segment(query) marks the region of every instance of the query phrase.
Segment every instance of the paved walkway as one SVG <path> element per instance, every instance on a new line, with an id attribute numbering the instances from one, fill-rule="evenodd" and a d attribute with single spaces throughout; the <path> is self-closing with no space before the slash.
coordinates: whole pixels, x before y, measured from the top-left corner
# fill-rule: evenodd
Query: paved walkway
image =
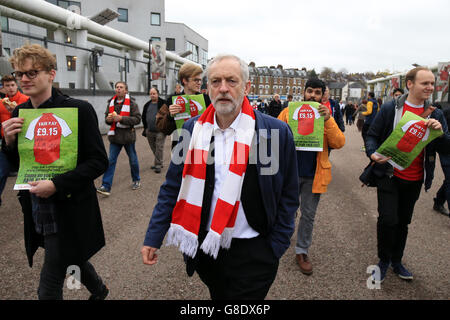
<path id="1" fill-rule="evenodd" d="M 346 132 L 347 144 L 343 149 L 332 151 L 333 177 L 328 193 L 322 196 L 317 215 L 310 254 L 314 267 L 314 275 L 307 277 L 300 272 L 294 260 L 295 233 L 292 239 L 292 245 L 280 262 L 279 272 L 267 298 L 276 300 L 333 299 L 450 299 L 450 278 L 447 273 L 450 262 L 449 240 L 450 236 L 450 219 L 432 211 L 433 197 L 444 179 L 441 169 L 437 166 L 433 188 L 427 193 L 423 192 L 417 204 L 405 253 L 404 263 L 414 273 L 415 279 L 411 282 L 402 281 L 390 271 L 380 290 L 368 290 L 366 283 L 368 277 L 367 268 L 377 262 L 376 247 L 376 190 L 372 188 L 361 188 L 358 177 L 368 160 L 360 150 L 362 139 L 355 126 L 347 127 Z M 155 174 L 150 168 L 153 164 L 153 156 L 146 140 L 138 131 L 137 149 L 140 163 L 142 188 L 132 192 L 130 172 L 127 155 L 123 151 L 119 158 L 111 196 L 107 198 L 99 196 L 107 244 L 91 261 L 111 289 L 109 299 L 209 299 L 208 291 L 196 275 L 190 278 L 186 275 L 182 256 L 175 247 L 163 247 L 159 252 L 159 263 L 152 267 L 142 265 L 140 250 L 160 186 L 163 182 L 170 154 L 170 139 L 166 139 L 165 164 L 162 174 Z M 23 217 L 13 188 L 14 178 L 9 178 L 3 197 L 3 204 L 0 208 L 0 299 L 36 299 L 36 292 L 43 259 L 43 249 L 37 251 L 34 268 L 28 268 L 23 243 Z M 90 295 L 84 287 L 80 291 L 64 289 L 65 299 L 85 299 Z M 109 144 L 104 136 L 107 149 Z"/>

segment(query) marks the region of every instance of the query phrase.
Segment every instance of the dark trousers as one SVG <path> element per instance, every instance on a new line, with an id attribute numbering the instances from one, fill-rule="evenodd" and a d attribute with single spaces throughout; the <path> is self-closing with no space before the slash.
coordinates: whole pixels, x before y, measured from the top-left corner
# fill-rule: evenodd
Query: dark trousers
<path id="1" fill-rule="evenodd" d="M 44 237 L 45 256 L 40 278 L 38 293 L 39 300 L 63 300 L 63 288 L 67 269 L 69 266 L 61 261 L 59 247 L 59 240 L 55 234 Z M 103 284 L 102 279 L 97 274 L 94 267 L 87 261 L 78 266 L 81 272 L 81 279 L 78 279 L 88 290 L 92 294 L 99 294 L 102 292 Z"/>
<path id="2" fill-rule="evenodd" d="M 370 126 L 370 124 L 364 123 L 364 126 L 363 124 L 361 132 L 364 143 L 364 146 L 366 146 L 366 140 L 367 134 L 369 130 Z"/>
<path id="3" fill-rule="evenodd" d="M 279 261 L 275 256 L 266 238 L 260 236 L 252 239 L 233 239 L 229 250 L 220 249 L 218 256 L 216 260 L 205 254 L 199 249 L 199 261 L 196 270 L 202 280 L 209 288 L 211 299 L 216 300 L 263 300 L 266 296 L 275 278 L 278 269 Z"/>
<path id="4" fill-rule="evenodd" d="M 378 180 L 377 190 L 378 202 L 378 211 L 379 215 L 377 225 L 378 253 L 379 259 L 384 262 L 400 263 L 402 259 L 406 243 L 408 232 L 408 226 L 411 222 L 412 217 L 415 204 L 419 197 L 423 181 L 408 181 L 394 177 L 385 177 Z"/>
<path id="5" fill-rule="evenodd" d="M 437 204 L 442 205 L 446 202 L 450 211 L 450 155 L 446 154 L 447 155 L 441 154 L 439 156 L 441 164 L 442 169 L 445 177 L 445 179 L 442 186 L 441 187 L 438 191 L 436 196 L 436 200 Z"/>

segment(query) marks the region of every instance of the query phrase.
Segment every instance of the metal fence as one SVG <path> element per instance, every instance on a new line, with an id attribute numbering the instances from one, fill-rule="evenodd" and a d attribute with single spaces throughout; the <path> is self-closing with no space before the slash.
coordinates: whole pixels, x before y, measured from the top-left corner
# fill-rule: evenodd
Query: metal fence
<path id="1" fill-rule="evenodd" d="M 152 86 L 158 87 L 162 95 L 167 95 L 168 91 L 172 89 L 177 78 L 178 72 L 178 68 L 167 68 L 167 80 L 152 81 L 150 72 L 148 59 L 141 60 L 133 59 L 128 54 L 116 49 L 104 46 L 99 46 L 93 43 L 93 48 L 85 48 L 77 46 L 72 43 L 68 42 L 63 43 L 51 40 L 46 37 L 35 35 L 25 34 L 15 31 L 8 31 L 2 30 L 2 37 L 3 48 L 8 55 L 12 53 L 14 49 L 22 46 L 26 43 L 36 43 L 48 48 L 51 52 L 55 54 L 57 61 L 57 75 L 55 79 L 54 86 L 64 89 L 77 89 L 90 90 L 94 96 L 97 90 L 112 90 L 116 81 L 123 81 L 127 83 L 129 87 L 129 91 L 145 93 L 148 93 L 148 89 Z"/>

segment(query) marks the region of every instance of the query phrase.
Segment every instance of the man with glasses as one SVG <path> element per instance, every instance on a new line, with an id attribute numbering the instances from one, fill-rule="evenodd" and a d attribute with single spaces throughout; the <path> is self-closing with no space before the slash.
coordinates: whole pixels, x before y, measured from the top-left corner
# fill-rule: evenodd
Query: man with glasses
<path id="1" fill-rule="evenodd" d="M 63 298 L 63 287 L 68 267 L 80 269 L 81 280 L 91 294 L 90 300 L 105 299 L 109 291 L 88 260 L 105 245 L 104 235 L 99 206 L 93 181 L 107 169 L 108 161 L 102 138 L 98 128 L 98 122 L 95 110 L 88 102 L 71 98 L 51 87 L 56 75 L 56 59 L 50 51 L 36 44 L 29 44 L 15 50 L 11 59 L 15 77 L 23 91 L 30 99 L 12 112 L 12 117 L 3 123 L 4 133 L 2 148 L 11 163 L 19 166 L 18 133 L 28 129 L 24 127 L 24 118 L 19 117 L 19 110 L 36 109 L 44 109 L 42 117 L 49 112 L 75 111 L 78 116 L 77 120 L 71 120 L 72 134 L 77 134 L 77 158 L 75 168 L 62 174 L 56 174 L 49 180 L 29 181 L 29 190 L 20 190 L 18 196 L 24 216 L 24 233 L 26 253 L 31 268 L 34 254 L 39 246 L 45 249 L 44 261 L 41 272 L 38 293 L 39 299 L 59 300 Z M 51 146 L 38 150 L 43 156 L 54 151 Z M 51 131 L 61 136 L 62 127 L 53 127 Z M 41 131 L 41 137 L 47 135 Z"/>
<path id="2" fill-rule="evenodd" d="M 160 131 L 165 133 L 166 135 L 170 135 L 176 128 L 174 116 L 182 111 L 182 106 L 172 103 L 172 97 L 176 95 L 194 95 L 201 94 L 202 77 L 203 71 L 201 67 L 192 63 L 185 63 L 180 69 L 178 74 L 180 83 L 183 85 L 184 89 L 181 93 L 169 96 L 166 103 L 170 107 L 163 107 L 159 110 L 157 118 L 157 127 Z M 209 96 L 207 94 L 203 94 L 204 96 L 206 107 L 208 107 L 211 103 Z M 172 148 L 178 143 L 178 136 L 175 132 L 172 142 Z"/>

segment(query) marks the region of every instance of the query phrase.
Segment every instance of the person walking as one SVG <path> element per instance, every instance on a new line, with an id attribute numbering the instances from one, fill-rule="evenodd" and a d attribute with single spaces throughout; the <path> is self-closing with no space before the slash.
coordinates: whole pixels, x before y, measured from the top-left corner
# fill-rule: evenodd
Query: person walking
<path id="1" fill-rule="evenodd" d="M 151 168 L 156 173 L 160 173 L 163 166 L 163 159 L 164 147 L 166 136 L 164 133 L 160 132 L 156 126 L 156 116 L 159 110 L 163 107 L 167 108 L 166 102 L 159 97 L 159 92 L 157 88 L 151 88 L 150 93 L 150 100 L 144 106 L 142 116 L 142 120 L 144 128 L 142 134 L 143 136 L 147 138 L 150 147 L 155 157 L 154 164 Z"/>
<path id="2" fill-rule="evenodd" d="M 434 210 L 444 215 L 450 216 L 449 212 L 450 208 L 450 143 L 440 145 L 440 150 L 436 150 L 439 154 L 440 163 L 444 174 L 444 180 L 436 195 L 433 199 L 434 202 L 433 207 Z M 450 107 L 446 107 L 443 111 L 444 117 L 448 127 L 450 121 Z M 439 104 L 435 104 L 436 107 L 442 110 L 442 108 Z M 435 153 L 433 153 L 429 156 L 435 159 Z M 431 183 L 430 185 L 426 186 L 426 191 L 431 187 Z M 447 203 L 447 208 L 445 208 L 445 203 Z M 448 138 L 447 142 L 450 140 Z"/>
<path id="3" fill-rule="evenodd" d="M 110 196 L 117 160 L 123 147 L 128 155 L 131 172 L 132 186 L 133 191 L 140 187 L 139 163 L 135 147 L 136 135 L 134 126 L 138 125 L 141 121 L 141 115 L 138 106 L 128 94 L 128 85 L 124 82 L 120 81 L 115 84 L 115 89 L 116 95 L 109 100 L 105 113 L 105 123 L 111 126 L 107 136 L 110 143 L 109 156 L 109 164 L 108 168 L 103 176 L 102 184 L 96 191 L 105 196 Z"/>
<path id="4" fill-rule="evenodd" d="M 352 102 L 349 102 L 345 107 L 346 124 L 351 126 L 353 123 L 353 117 L 352 117 L 355 110 L 354 106 Z"/>
<path id="5" fill-rule="evenodd" d="M 268 114 L 273 117 L 276 118 L 277 118 L 281 111 L 282 111 L 283 107 L 281 102 L 280 97 L 278 94 L 273 95 L 273 99 L 270 103 L 268 107 Z"/>
<path id="6" fill-rule="evenodd" d="M 198 65 L 191 63 L 184 63 L 181 67 L 178 73 L 179 82 L 183 85 L 184 90 L 177 94 L 171 95 L 166 99 L 168 107 L 161 107 L 158 112 L 157 116 L 156 125 L 159 131 L 167 135 L 172 135 L 172 149 L 177 145 L 179 137 L 179 133 L 176 127 L 175 116 L 183 110 L 182 106 L 172 102 L 174 96 L 181 95 L 196 95 L 201 94 L 201 92 L 203 69 Z M 207 94 L 202 94 L 207 108 L 211 102 Z"/>
<path id="7" fill-rule="evenodd" d="M 390 266 L 392 265 L 394 273 L 404 280 L 413 280 L 413 274 L 403 265 L 403 257 L 408 235 L 408 225 L 411 223 L 415 204 L 419 197 L 423 182 L 426 186 L 432 178 L 429 151 L 436 146 L 439 150 L 439 146 L 448 141 L 448 128 L 441 110 L 431 107 L 428 100 L 434 90 L 435 76 L 429 69 L 424 67 L 418 67 L 409 71 L 405 77 L 408 93 L 383 105 L 378 114 L 371 124 L 366 137 L 366 154 L 375 163 L 373 168 L 383 175 L 376 180 L 377 190 L 378 210 L 377 233 L 378 265 L 380 272 L 373 276 L 375 281 L 383 282 Z M 436 139 L 426 146 L 425 150 L 421 152 L 408 168 L 402 170 L 394 169 L 389 162 L 390 159 L 375 152 L 390 135 L 406 111 L 419 115 L 432 110 L 426 123 L 427 127 L 436 130 L 443 130 L 444 136 Z M 368 123 L 366 115 L 365 125 Z"/>
<path id="8" fill-rule="evenodd" d="M 332 178 L 330 165 L 328 148 L 339 149 L 345 145 L 345 137 L 332 116 L 329 108 L 325 105 L 321 104 L 318 111 L 324 118 L 324 128 L 323 151 L 318 152 L 306 151 L 296 151 L 296 157 L 298 169 L 298 181 L 300 193 L 300 207 L 301 215 L 297 233 L 297 241 L 295 246 L 296 260 L 302 273 L 310 276 L 313 272 L 313 267 L 309 253 L 309 249 L 312 243 L 312 238 L 315 216 L 321 195 L 327 191 L 327 187 Z M 320 79 L 311 79 L 306 82 L 304 92 L 304 101 L 312 101 L 320 103 L 326 90 L 325 85 Z M 280 114 L 278 118 L 284 122 L 289 123 L 289 108 L 285 108 Z"/>
<path id="9" fill-rule="evenodd" d="M 29 97 L 18 90 L 17 82 L 15 78 L 11 75 L 6 75 L 2 77 L 1 82 L 6 93 L 4 98 L 0 102 L 0 124 L 7 120 L 11 118 L 11 114 L 17 106 L 27 101 Z M 0 207 L 2 202 L 1 198 L 7 179 L 11 172 L 17 172 L 17 168 L 11 168 L 8 160 L 4 153 L 0 152 Z M 4 131 L 1 127 L 1 140 L 4 136 Z"/>
<path id="10" fill-rule="evenodd" d="M 56 58 L 50 51 L 37 44 L 28 44 L 15 50 L 11 59 L 14 76 L 29 99 L 14 110 L 11 118 L 3 123 L 5 137 L 1 147 L 12 163 L 19 166 L 18 139 L 18 132 L 24 130 L 24 118 L 18 118 L 19 110 L 74 110 L 78 116 L 77 120 L 70 123 L 79 127 L 71 133 L 76 132 L 77 151 L 75 168 L 61 174 L 56 174 L 49 180 L 41 180 L 29 182 L 31 189 L 19 191 L 18 197 L 24 216 L 24 236 L 26 253 L 30 267 L 32 267 L 34 254 L 39 247 L 43 247 L 45 251 L 38 289 L 38 299 L 43 300 L 58 300 L 63 298 L 63 286 L 67 271 L 70 266 L 78 268 L 81 274 L 80 282 L 90 291 L 90 300 L 104 300 L 110 291 L 89 261 L 105 244 L 105 240 L 100 210 L 93 181 L 106 170 L 108 163 L 106 152 L 98 126 L 98 121 L 95 110 L 88 102 L 63 95 L 52 87 L 56 74 Z M 62 136 L 61 127 L 54 125 L 51 129 L 52 135 L 45 135 L 41 129 L 39 155 L 44 156 L 54 152 L 51 145 L 56 141 L 51 139 L 56 135 Z M 51 143 L 43 143 L 50 139 Z M 64 157 L 62 152 L 59 156 Z"/>
<path id="11" fill-rule="evenodd" d="M 375 98 L 375 96 L 374 92 L 369 92 L 368 94 L 367 111 L 361 114 L 365 116 L 364 120 L 364 124 L 362 130 L 362 135 L 364 143 L 366 143 L 366 141 L 367 133 L 378 112 L 381 107 Z"/>
<path id="12" fill-rule="evenodd" d="M 212 299 L 255 299 L 260 300 L 265 298 L 276 276 L 280 259 L 290 245 L 290 240 L 295 228 L 295 214 L 298 207 L 298 185 L 294 143 L 291 131 L 285 123 L 252 109 L 246 96 L 250 89 L 248 64 L 234 55 L 218 55 L 209 62 L 206 70 L 212 103 L 203 114 L 187 121 L 182 127 L 193 134 L 180 136 L 180 152 L 184 152 L 182 159 L 172 159 L 165 181 L 160 190 L 157 203 L 152 214 L 141 252 L 144 264 L 153 265 L 158 262 L 158 251 L 167 232 L 167 243 L 177 245 L 185 257 L 186 271 L 190 277 L 195 271 L 208 288 Z M 273 153 L 263 166 L 260 152 L 255 151 L 260 147 L 269 148 Z M 277 129 L 278 134 L 273 139 L 267 134 Z M 258 141 L 258 146 L 250 146 Z"/>

